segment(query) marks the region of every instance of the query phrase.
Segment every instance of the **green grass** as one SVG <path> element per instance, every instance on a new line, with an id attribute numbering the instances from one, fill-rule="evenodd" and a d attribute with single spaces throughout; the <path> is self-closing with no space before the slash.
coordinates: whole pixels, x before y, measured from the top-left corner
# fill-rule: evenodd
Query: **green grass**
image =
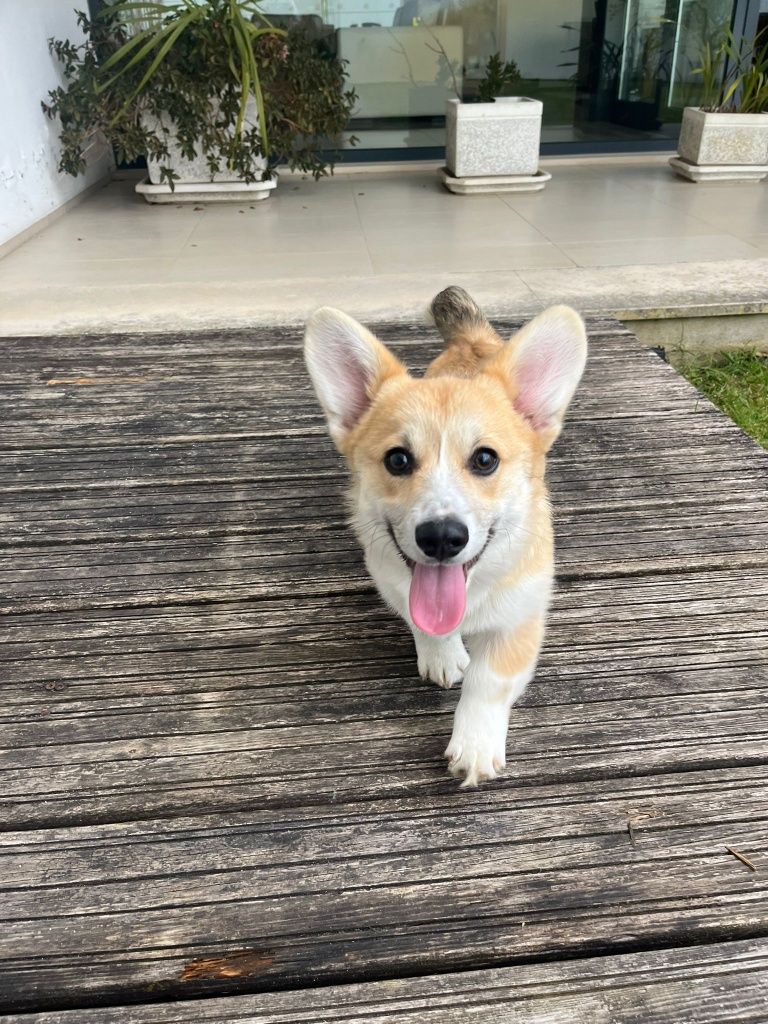
<path id="1" fill-rule="evenodd" d="M 762 446 L 768 449 L 768 356 L 751 351 L 740 351 L 722 354 L 710 363 L 703 365 L 686 365 L 681 369 L 685 376 L 716 405 Z"/>

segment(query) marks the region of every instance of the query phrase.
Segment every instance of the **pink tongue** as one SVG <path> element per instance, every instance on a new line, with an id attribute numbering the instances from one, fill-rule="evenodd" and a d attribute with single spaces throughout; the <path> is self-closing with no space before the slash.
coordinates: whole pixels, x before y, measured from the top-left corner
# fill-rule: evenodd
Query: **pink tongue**
<path id="1" fill-rule="evenodd" d="M 451 632 L 459 625 L 464 615 L 466 602 L 466 587 L 463 567 L 459 565 L 426 565 L 417 563 L 414 567 L 409 597 L 410 614 L 415 625 L 425 633 L 435 636 L 443 635 Z"/>

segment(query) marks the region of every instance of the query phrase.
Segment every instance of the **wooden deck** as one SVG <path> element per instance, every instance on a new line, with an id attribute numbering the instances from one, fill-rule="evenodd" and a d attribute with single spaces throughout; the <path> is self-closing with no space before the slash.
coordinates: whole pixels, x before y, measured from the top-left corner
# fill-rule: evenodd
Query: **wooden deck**
<path id="1" fill-rule="evenodd" d="M 0 589 L 2 758 L 0 768 L 0 1020 L 6 1024 L 341 1021 L 601 1024 L 765 1021 L 768 1002 L 768 512 L 766 456 L 616 322 L 592 322 L 589 373 L 549 465 L 559 539 L 559 583 L 541 670 L 511 718 L 508 771 L 500 782 L 464 792 L 447 776 L 442 758 L 457 695 L 419 682 L 408 632 L 379 605 L 343 520 L 343 476 L 301 369 L 298 333 L 284 330 L 202 336 L 4 339 L 0 364 Z M 436 348 L 428 329 L 391 325 L 380 332 L 415 367 Z"/>

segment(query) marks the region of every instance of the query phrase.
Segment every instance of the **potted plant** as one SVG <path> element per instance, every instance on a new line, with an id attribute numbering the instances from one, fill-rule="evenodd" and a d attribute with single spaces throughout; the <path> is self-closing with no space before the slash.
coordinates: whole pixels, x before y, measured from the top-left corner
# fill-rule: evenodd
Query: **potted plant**
<path id="1" fill-rule="evenodd" d="M 534 191 L 542 189 L 552 175 L 539 171 L 539 152 L 543 103 L 523 96 L 501 95 L 518 84 L 521 77 L 514 61 L 503 62 L 498 52 L 488 59 L 484 77 L 479 85 L 476 102 L 463 103 L 460 98 L 448 99 L 446 110 L 446 166 L 441 172 L 443 182 L 450 191 L 460 194 L 505 191 Z"/>
<path id="2" fill-rule="evenodd" d="M 702 76 L 702 106 L 684 108 L 677 156 L 668 161 L 676 173 L 691 181 L 732 180 L 759 181 L 768 175 L 768 70 L 768 42 L 762 42 L 759 34 L 752 43 L 736 40 L 732 32 L 728 29 L 713 48 L 707 40 L 702 49 L 701 66 L 693 71 Z"/>
<path id="3" fill-rule="evenodd" d="M 82 168 L 84 147 L 100 131 L 112 145 L 120 163 L 146 156 L 150 179 L 136 188 L 151 202 L 217 200 L 266 198 L 275 184 L 273 171 L 279 162 L 319 177 L 333 168 L 324 151 L 336 141 L 346 125 L 355 95 L 346 89 L 343 66 L 324 44 L 296 29 L 287 32 L 269 25 L 256 0 L 167 0 L 166 4 L 137 0 L 114 0 L 95 19 L 77 13 L 88 38 L 82 46 L 51 39 L 50 48 L 62 62 L 67 85 L 51 92 L 43 111 L 61 120 L 61 170 L 76 175 Z"/>

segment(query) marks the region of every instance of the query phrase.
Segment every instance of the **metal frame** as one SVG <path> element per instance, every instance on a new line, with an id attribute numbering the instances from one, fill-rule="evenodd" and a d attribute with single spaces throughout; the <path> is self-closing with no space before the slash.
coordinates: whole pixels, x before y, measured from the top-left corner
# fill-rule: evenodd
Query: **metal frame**
<path id="1" fill-rule="evenodd" d="M 737 33 L 744 37 L 753 38 L 756 33 L 760 9 L 760 0 L 736 0 L 732 22 L 732 28 L 735 34 Z"/>
<path id="2" fill-rule="evenodd" d="M 648 153 L 671 153 L 676 151 L 677 144 L 676 139 L 652 140 L 635 140 L 613 141 L 541 143 L 540 152 L 542 157 L 554 156 L 581 155 Z M 352 164 L 380 162 L 431 161 L 445 160 L 445 147 L 417 147 L 409 148 L 383 147 L 379 149 L 343 149 L 341 159 L 336 162 L 343 164 Z"/>

